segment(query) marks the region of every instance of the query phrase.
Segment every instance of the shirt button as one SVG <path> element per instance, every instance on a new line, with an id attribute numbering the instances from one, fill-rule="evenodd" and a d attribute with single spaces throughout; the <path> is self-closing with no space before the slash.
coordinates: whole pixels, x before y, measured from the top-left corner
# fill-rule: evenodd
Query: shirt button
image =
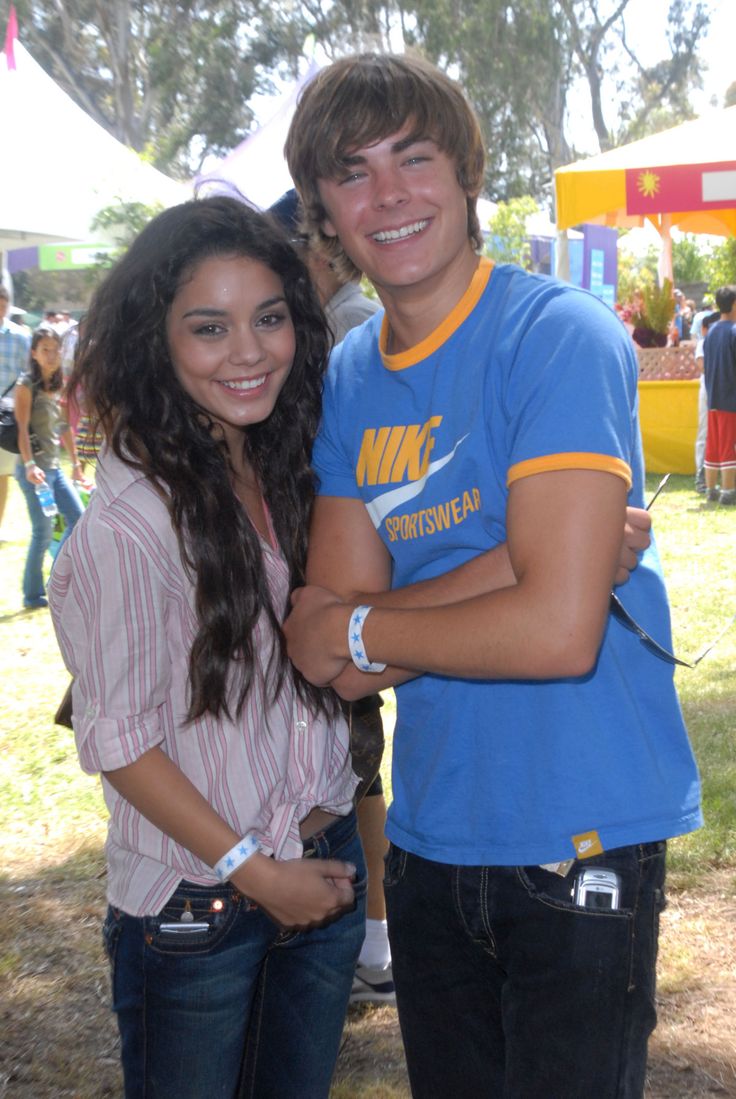
<path id="1" fill-rule="evenodd" d="M 295 724 L 296 730 L 301 733 L 306 732 L 307 728 L 307 723 L 302 720 L 298 720 Z"/>

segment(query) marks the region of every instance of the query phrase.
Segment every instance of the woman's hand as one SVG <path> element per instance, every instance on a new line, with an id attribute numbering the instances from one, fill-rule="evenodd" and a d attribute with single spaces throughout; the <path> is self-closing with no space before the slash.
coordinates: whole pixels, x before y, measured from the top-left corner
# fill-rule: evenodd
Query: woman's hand
<path id="1" fill-rule="evenodd" d="M 331 922 L 353 907 L 355 899 L 352 883 L 356 870 L 355 865 L 334 859 L 298 859 L 278 861 L 257 853 L 229 878 L 233 885 L 262 908 L 277 925 L 288 930 L 304 930 Z"/>
<path id="2" fill-rule="evenodd" d="M 35 485 L 43 483 L 46 479 L 44 471 L 37 465 L 34 464 L 26 467 L 26 479 L 31 483 Z"/>

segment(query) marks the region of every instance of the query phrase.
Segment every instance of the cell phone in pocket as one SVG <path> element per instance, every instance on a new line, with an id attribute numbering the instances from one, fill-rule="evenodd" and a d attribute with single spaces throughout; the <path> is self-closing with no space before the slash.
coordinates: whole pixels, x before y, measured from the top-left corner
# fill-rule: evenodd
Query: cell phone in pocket
<path id="1" fill-rule="evenodd" d="M 574 902 L 579 906 L 590 909 L 605 910 L 614 910 L 619 907 L 620 893 L 620 878 L 618 874 L 606 868 L 596 866 L 581 870 L 576 877 L 573 889 Z"/>
<path id="2" fill-rule="evenodd" d="M 159 932 L 183 934 L 202 933 L 210 930 L 210 925 L 205 922 L 193 922 L 185 923 L 180 921 L 178 922 L 161 923 L 159 926 Z"/>

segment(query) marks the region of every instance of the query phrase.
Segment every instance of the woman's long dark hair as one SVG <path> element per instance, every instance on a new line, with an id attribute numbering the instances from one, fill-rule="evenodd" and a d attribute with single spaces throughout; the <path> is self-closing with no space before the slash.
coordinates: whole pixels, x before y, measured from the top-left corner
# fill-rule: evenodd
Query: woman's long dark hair
<path id="1" fill-rule="evenodd" d="M 41 327 L 33 332 L 29 354 L 29 372 L 32 384 L 38 386 L 46 392 L 55 392 L 61 390 L 63 386 L 63 379 L 61 359 L 57 370 L 45 383 L 40 365 L 33 354 L 41 340 L 48 339 L 55 341 L 60 349 L 61 345 L 61 338 L 53 329 Z"/>
<path id="2" fill-rule="evenodd" d="M 210 417 L 181 386 L 174 371 L 166 340 L 166 318 L 179 285 L 196 264 L 211 256 L 243 256 L 263 263 L 281 278 L 297 341 L 294 363 L 270 417 L 243 430 L 244 451 L 258 476 L 289 571 L 291 588 L 304 583 L 307 529 L 314 489 L 310 458 L 321 407 L 322 378 L 329 350 L 328 330 L 307 270 L 279 228 L 266 217 L 234 199 L 221 196 L 191 201 L 163 212 L 145 228 L 100 286 L 91 303 L 70 387 L 81 386 L 88 407 L 116 456 L 149 476 L 167 501 L 183 560 L 195 583 L 198 630 L 190 656 L 190 720 L 205 714 L 241 713 L 252 680 L 256 661 L 253 638 L 259 614 L 266 613 L 278 642 L 269 662 L 269 688 L 277 692 L 286 675 L 293 675 L 302 698 L 314 709 L 332 712 L 332 695 L 310 686 L 289 665 L 280 624 L 288 608 L 271 604 L 258 536 L 233 491 L 228 450 Z"/>

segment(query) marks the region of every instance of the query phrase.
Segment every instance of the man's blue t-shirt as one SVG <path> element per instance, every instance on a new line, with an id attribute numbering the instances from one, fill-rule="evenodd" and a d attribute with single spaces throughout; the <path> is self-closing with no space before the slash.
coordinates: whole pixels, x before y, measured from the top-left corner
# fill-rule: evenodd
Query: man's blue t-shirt
<path id="1" fill-rule="evenodd" d="M 630 483 L 630 504 L 643 504 L 643 473 L 637 414 L 637 363 L 626 332 L 611 311 L 586 293 L 509 265 L 494 268 L 483 259 L 464 297 L 444 323 L 421 344 L 397 356 L 384 353 L 386 331 L 379 316 L 353 331 L 333 354 L 325 389 L 324 418 L 313 456 L 322 494 L 362 499 L 393 560 L 394 588 L 440 575 L 504 541 L 508 485 L 518 478 L 550 470 L 581 468 L 611 472 Z M 389 838 L 403 848 L 435 861 L 471 865 L 528 865 L 562 860 L 588 851 L 665 838 L 695 828 L 700 823 L 698 778 L 674 688 L 672 667 L 648 652 L 634 634 L 611 618 L 594 671 L 584 678 L 549 681 L 483 681 L 424 675 L 397 689 L 398 712 L 393 751 L 393 798 L 387 828 Z M 650 548 L 620 595 L 628 610 L 660 644 L 670 647 L 669 615 L 656 549 Z"/>

